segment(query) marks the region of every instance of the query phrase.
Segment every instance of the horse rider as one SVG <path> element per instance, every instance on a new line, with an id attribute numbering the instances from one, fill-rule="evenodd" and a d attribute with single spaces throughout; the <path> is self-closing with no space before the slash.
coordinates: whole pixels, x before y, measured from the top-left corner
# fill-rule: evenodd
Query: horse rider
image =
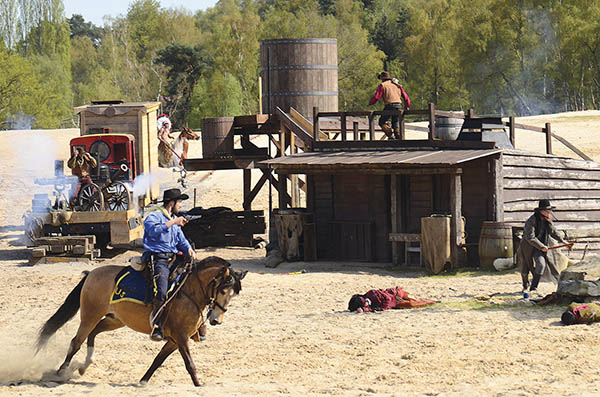
<path id="1" fill-rule="evenodd" d="M 520 267 L 524 292 L 529 288 L 530 292 L 537 292 L 538 285 L 543 274 L 547 271 L 550 273 L 551 278 L 557 281 L 560 273 L 553 260 L 549 260 L 548 254 L 550 237 L 554 238 L 562 244 L 568 245 L 569 249 L 572 249 L 573 243 L 568 243 L 560 236 L 558 231 L 551 221 L 552 211 L 555 207 L 546 199 L 539 200 L 538 207 L 534 209 L 534 214 L 527 219 L 524 226 L 523 237 L 517 252 L 517 262 Z M 531 284 L 529 285 L 529 274 L 530 270 L 533 274 Z"/>
<path id="2" fill-rule="evenodd" d="M 68 160 L 67 165 L 72 171 L 72 175 L 76 175 L 79 179 L 77 184 L 73 190 L 71 199 L 73 203 L 76 200 L 82 185 L 85 184 L 89 184 L 93 183 L 90 174 L 91 169 L 97 167 L 97 160 L 88 153 L 81 147 L 77 147 L 74 151 L 70 159 Z"/>
<path id="3" fill-rule="evenodd" d="M 382 82 L 377 88 L 376 92 L 369 101 L 369 106 L 373 105 L 382 98 L 385 105 L 383 110 L 408 110 L 410 107 L 410 98 L 399 83 L 397 83 L 397 79 L 392 79 L 388 71 L 384 71 L 377 76 Z M 379 125 L 388 138 L 400 139 L 400 130 L 399 125 L 400 115 L 382 115 L 379 120 Z M 391 116 L 392 121 L 392 125 L 391 129 L 387 122 Z"/>
<path id="4" fill-rule="evenodd" d="M 172 123 L 169 117 L 165 114 L 162 114 L 157 117 L 157 136 L 160 141 L 168 142 L 168 139 L 173 139 L 173 136 L 171 135 L 172 129 Z"/>
<path id="5" fill-rule="evenodd" d="M 185 218 L 177 215 L 181 208 L 183 201 L 190 197 L 186 194 L 182 194 L 179 189 L 168 189 L 163 192 L 163 205 L 159 207 L 148 215 L 144 221 L 144 228 L 143 245 L 146 250 L 143 261 L 150 260 L 154 291 L 153 308 L 150 317 L 151 334 L 150 338 L 154 341 L 160 341 L 164 339 L 162 332 L 162 321 L 164 310 L 159 313 L 160 308 L 165 304 L 171 263 L 176 266 L 182 257 L 176 258 L 176 254 L 180 251 L 189 256 L 193 262 L 195 256 L 195 252 L 184 235 L 181 228 L 186 222 Z"/>

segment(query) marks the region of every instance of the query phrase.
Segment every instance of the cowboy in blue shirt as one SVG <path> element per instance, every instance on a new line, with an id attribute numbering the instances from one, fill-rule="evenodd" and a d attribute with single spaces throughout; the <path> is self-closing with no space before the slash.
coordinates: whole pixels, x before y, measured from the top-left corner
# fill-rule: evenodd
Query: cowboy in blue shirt
<path id="1" fill-rule="evenodd" d="M 153 309 L 151 315 L 151 340 L 160 341 L 164 339 L 161 327 L 162 312 L 157 315 L 158 311 L 165 302 L 170 269 L 169 265 L 171 261 L 179 251 L 188 255 L 192 260 L 196 257 L 194 251 L 185 237 L 181 228 L 186 222 L 185 217 L 175 215 L 180 211 L 183 201 L 190 197 L 186 194 L 181 194 L 180 189 L 169 189 L 164 192 L 163 199 L 163 205 L 148 215 L 144 221 L 144 230 L 143 245 L 146 250 L 145 256 L 152 256 L 151 266 L 154 289 Z"/>

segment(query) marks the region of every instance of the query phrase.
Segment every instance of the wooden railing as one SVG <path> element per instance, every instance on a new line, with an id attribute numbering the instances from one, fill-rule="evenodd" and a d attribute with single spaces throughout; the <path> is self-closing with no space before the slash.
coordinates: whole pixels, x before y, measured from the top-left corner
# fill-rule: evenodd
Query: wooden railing
<path id="1" fill-rule="evenodd" d="M 318 107 L 313 107 L 313 139 L 318 142 L 322 133 L 319 121 L 320 118 L 339 118 L 340 122 L 339 134 L 342 141 L 348 140 L 348 129 L 347 120 L 351 117 L 368 118 L 368 129 L 360 128 L 360 123 L 354 120 L 352 124 L 352 136 L 353 140 L 359 140 L 361 131 L 368 131 L 369 136 L 369 140 L 376 140 L 375 133 L 375 117 L 384 115 L 395 116 L 400 116 L 400 139 L 405 140 L 405 132 L 407 128 L 405 124 L 405 117 L 412 115 L 428 116 L 429 124 L 427 128 L 423 127 L 411 126 L 407 129 L 428 132 L 428 140 L 432 141 L 435 140 L 435 117 L 438 116 L 454 118 L 475 118 L 473 109 L 469 109 L 467 114 L 445 111 L 435 109 L 435 105 L 430 102 L 428 109 L 418 110 L 398 110 L 339 112 L 319 112 Z M 545 123 L 545 127 L 539 127 L 515 123 L 515 116 L 510 116 L 508 122 L 502 122 L 503 125 L 509 128 L 509 139 L 514 148 L 515 144 L 515 130 L 519 129 L 543 133 L 545 136 L 546 154 L 553 154 L 552 147 L 552 138 L 556 139 L 584 160 L 594 161 L 562 136 L 552 133 L 551 123 Z"/>

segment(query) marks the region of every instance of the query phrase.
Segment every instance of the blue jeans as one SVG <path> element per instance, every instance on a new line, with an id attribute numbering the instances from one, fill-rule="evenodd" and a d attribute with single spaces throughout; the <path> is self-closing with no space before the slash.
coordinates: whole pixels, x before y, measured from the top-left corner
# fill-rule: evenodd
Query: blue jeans
<path id="1" fill-rule="evenodd" d="M 389 115 L 384 115 L 380 117 L 379 122 L 379 126 L 381 127 L 386 124 L 386 123 L 391 117 L 392 128 L 395 129 L 399 129 L 399 124 L 400 116 L 398 115 L 391 116 Z M 383 111 L 390 110 L 402 110 L 403 106 L 402 107 L 402 103 L 392 103 L 385 105 Z"/>

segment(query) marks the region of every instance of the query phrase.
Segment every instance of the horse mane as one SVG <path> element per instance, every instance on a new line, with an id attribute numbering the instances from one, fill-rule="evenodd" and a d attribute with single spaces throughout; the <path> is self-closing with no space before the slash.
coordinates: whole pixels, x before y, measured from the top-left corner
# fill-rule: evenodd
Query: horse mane
<path id="1" fill-rule="evenodd" d="M 234 293 L 238 295 L 242 288 L 241 284 L 241 280 L 231 268 L 231 263 L 219 257 L 215 256 L 211 256 L 198 261 L 193 264 L 193 269 L 199 272 L 210 268 L 219 267 L 223 269 L 229 269 L 230 273 L 234 280 Z"/>

